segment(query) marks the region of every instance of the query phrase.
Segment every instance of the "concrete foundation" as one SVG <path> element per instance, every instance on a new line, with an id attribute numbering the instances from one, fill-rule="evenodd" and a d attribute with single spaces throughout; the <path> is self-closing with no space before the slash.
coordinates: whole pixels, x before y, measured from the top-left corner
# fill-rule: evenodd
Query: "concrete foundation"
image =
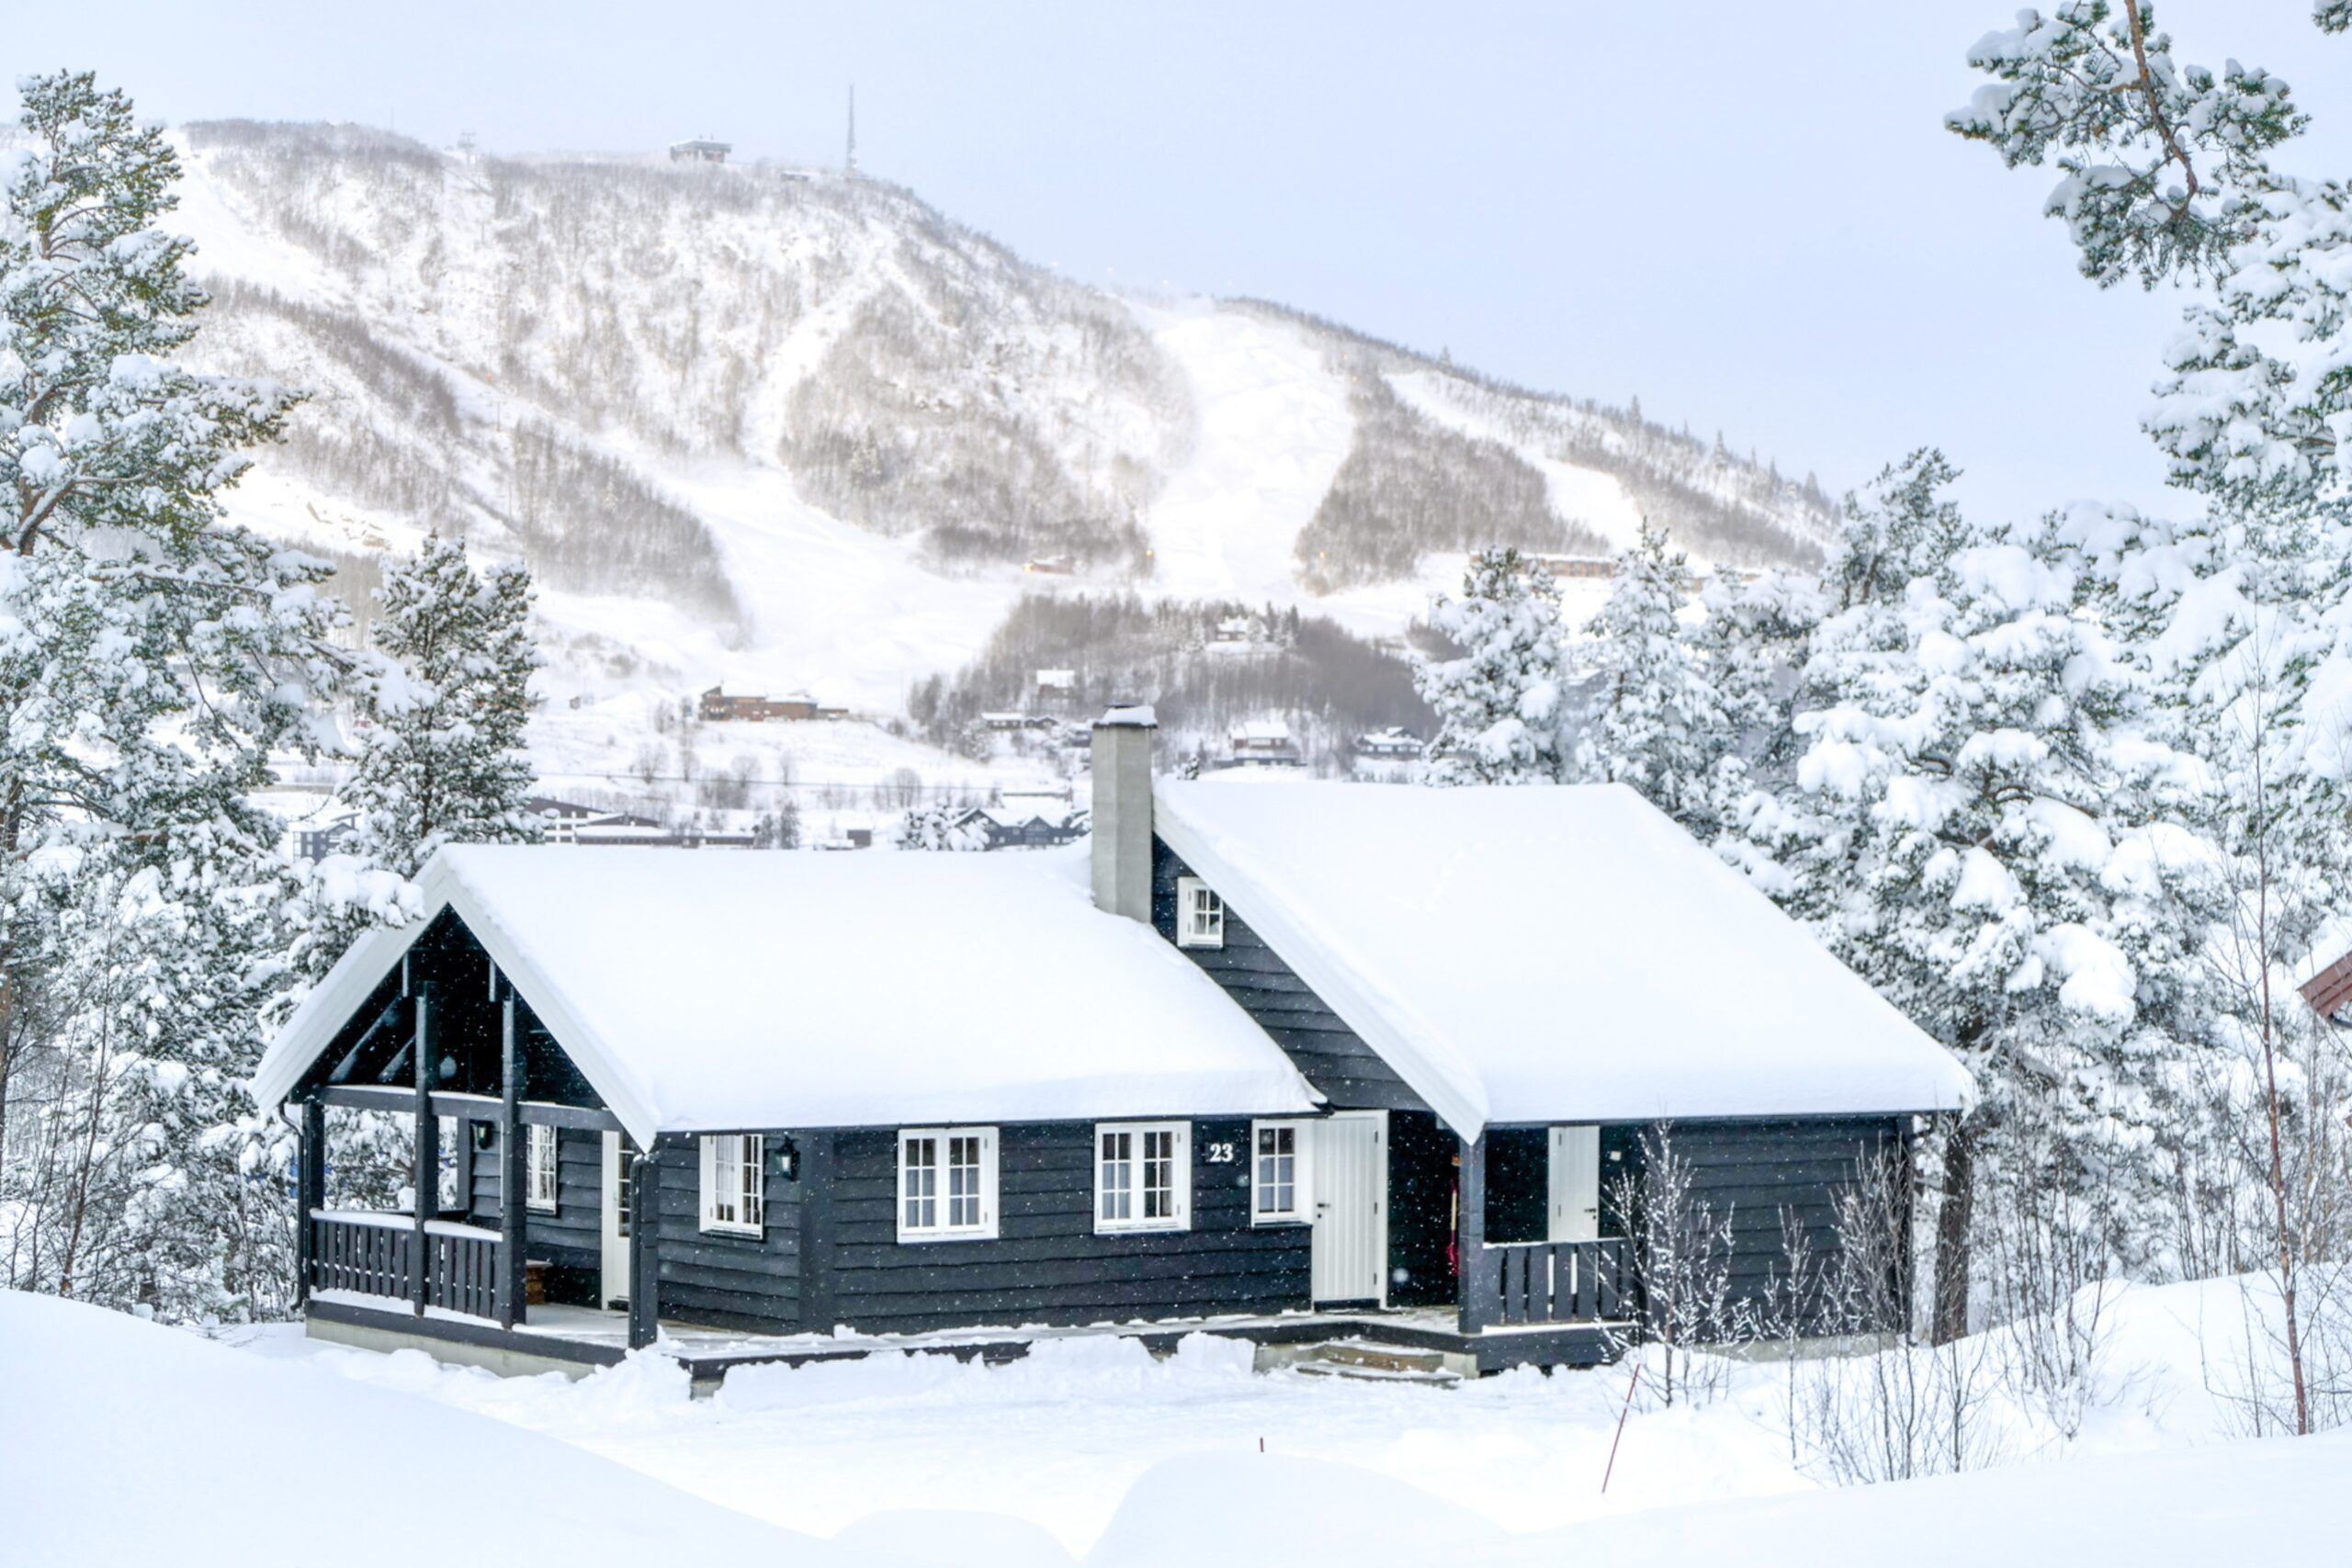
<path id="1" fill-rule="evenodd" d="M 304 1321 L 307 1338 L 382 1352 L 409 1348 L 419 1349 L 445 1363 L 482 1369 L 503 1376 L 532 1376 L 553 1371 L 577 1381 L 596 1369 L 575 1359 L 533 1354 L 495 1346 L 470 1344 L 422 1333 L 408 1333 L 365 1325 L 337 1322 L 312 1315 Z"/>

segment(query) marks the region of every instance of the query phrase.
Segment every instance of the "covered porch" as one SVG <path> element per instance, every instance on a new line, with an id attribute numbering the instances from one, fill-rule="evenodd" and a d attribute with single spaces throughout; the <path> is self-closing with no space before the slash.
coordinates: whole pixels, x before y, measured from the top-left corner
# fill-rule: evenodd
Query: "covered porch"
<path id="1" fill-rule="evenodd" d="M 312 1315 L 327 1302 L 424 1319 L 464 1319 L 512 1332 L 530 1324 L 533 1267 L 528 1163 L 532 1129 L 599 1134 L 618 1159 L 599 1205 L 608 1241 L 620 1238 L 621 1278 L 607 1273 L 592 1292 L 599 1303 L 618 1302 L 626 1348 L 650 1345 L 657 1336 L 659 1252 L 654 1163 L 602 1106 L 580 1104 L 577 1083 L 552 1086 L 568 1095 L 564 1100 L 528 1098 L 529 1064 L 514 989 L 493 972 L 491 991 L 497 1030 L 496 1095 L 441 1087 L 483 1076 L 469 1058 L 481 1043 L 444 1035 L 447 1011 L 434 980 L 403 983 L 345 1052 L 335 1069 L 295 1090 L 300 1125 L 298 1303 Z M 411 1122 L 413 1140 L 409 1209 L 378 1210 L 327 1206 L 327 1113 L 332 1109 L 390 1113 Z M 494 1193 L 494 1224 L 483 1223 L 478 1193 Z M 353 1076 L 373 1077 L 373 1082 L 334 1081 Z M 406 1086 L 382 1080 L 408 1076 Z"/>

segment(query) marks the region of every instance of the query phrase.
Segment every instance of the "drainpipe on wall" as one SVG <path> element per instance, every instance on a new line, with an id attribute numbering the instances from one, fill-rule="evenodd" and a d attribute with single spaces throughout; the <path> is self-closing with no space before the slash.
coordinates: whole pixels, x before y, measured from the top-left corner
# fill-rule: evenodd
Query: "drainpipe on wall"
<path id="1" fill-rule="evenodd" d="M 1091 893 L 1098 908 L 1149 924 L 1151 917 L 1152 754 L 1157 719 L 1148 705 L 1114 705 L 1093 725 L 1091 736 L 1092 802 L 1091 818 Z"/>

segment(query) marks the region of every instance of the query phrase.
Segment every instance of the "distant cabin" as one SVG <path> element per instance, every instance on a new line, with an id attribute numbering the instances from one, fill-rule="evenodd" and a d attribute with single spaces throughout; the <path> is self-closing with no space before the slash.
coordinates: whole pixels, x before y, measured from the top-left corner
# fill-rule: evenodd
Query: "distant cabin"
<path id="1" fill-rule="evenodd" d="M 700 694 L 697 705 L 698 716 L 706 722 L 796 722 L 841 716 L 844 710 L 825 710 L 807 693 L 796 693 L 776 700 L 763 696 L 727 695 L 721 686 L 715 686 Z"/>
<path id="2" fill-rule="evenodd" d="M 1597 580 L 1612 579 L 1616 574 L 1616 561 L 1611 558 L 1538 554 L 1523 558 L 1532 565 L 1541 565 L 1555 581 L 1574 579 Z"/>
<path id="3" fill-rule="evenodd" d="M 297 829 L 292 834 L 296 858 L 317 862 L 345 850 L 356 837 L 356 820 L 346 812 L 322 825 Z"/>
<path id="4" fill-rule="evenodd" d="M 1087 833 L 1087 813 L 1073 807 L 1069 799 L 1008 794 L 999 805 L 968 807 L 952 817 L 947 828 L 985 850 L 1050 848 L 1072 842 Z"/>
<path id="5" fill-rule="evenodd" d="M 1077 676 L 1074 671 L 1063 669 L 1041 670 L 1034 671 L 1033 691 L 1040 699 L 1069 699 L 1077 694 Z"/>
<path id="6" fill-rule="evenodd" d="M 1422 757 L 1426 744 L 1418 737 L 1400 728 L 1390 728 L 1361 735 L 1356 740 L 1355 749 L 1360 755 L 1379 759 L 1409 760 Z"/>
<path id="7" fill-rule="evenodd" d="M 674 163 L 688 163 L 724 164 L 731 152 L 731 144 L 713 140 L 695 138 L 672 143 L 668 150 L 671 161 Z"/>
<path id="8" fill-rule="evenodd" d="M 1293 767 L 1304 765 L 1304 756 L 1287 725 L 1278 719 L 1246 722 L 1232 728 L 1228 735 L 1228 753 L 1225 765 L 1237 766 L 1249 764 Z"/>
<path id="9" fill-rule="evenodd" d="M 1152 712 L 1125 707 L 1094 726 L 1088 843 L 1023 854 L 600 854 L 582 848 L 449 846 L 423 869 L 416 921 L 359 936 L 268 1048 L 251 1087 L 263 1111 L 299 1108 L 301 1312 L 311 1336 L 522 1371 L 607 1365 L 658 1340 L 706 1387 L 734 1365 L 914 1351 L 1018 1356 L 1042 1328 L 1136 1337 L 1159 1348 L 1197 1331 L 1255 1341 L 1271 1359 L 1328 1348 L 1462 1372 L 1606 1360 L 1645 1332 L 1639 1203 L 1661 1137 L 1720 1218 L 1729 1300 L 1758 1302 L 1786 1276 L 1792 1235 L 1818 1261 L 1843 1246 L 1838 1214 L 1866 1171 L 1906 1172 L 1923 1122 L 1970 1102 L 1967 1072 L 1710 851 L 1624 786 L 1442 788 L 1250 778 L 1154 779 Z M 398 1114 L 413 1138 L 423 1201 L 396 1211 L 331 1202 L 325 1118 L 352 1109 Z"/>

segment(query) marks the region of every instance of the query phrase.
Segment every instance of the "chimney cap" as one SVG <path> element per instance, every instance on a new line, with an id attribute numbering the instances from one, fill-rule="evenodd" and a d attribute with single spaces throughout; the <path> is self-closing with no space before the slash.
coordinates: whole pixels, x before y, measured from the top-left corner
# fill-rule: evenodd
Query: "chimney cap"
<path id="1" fill-rule="evenodd" d="M 1157 721 L 1153 707 L 1149 704 L 1114 703 L 1096 722 L 1096 728 L 1157 728 Z"/>

